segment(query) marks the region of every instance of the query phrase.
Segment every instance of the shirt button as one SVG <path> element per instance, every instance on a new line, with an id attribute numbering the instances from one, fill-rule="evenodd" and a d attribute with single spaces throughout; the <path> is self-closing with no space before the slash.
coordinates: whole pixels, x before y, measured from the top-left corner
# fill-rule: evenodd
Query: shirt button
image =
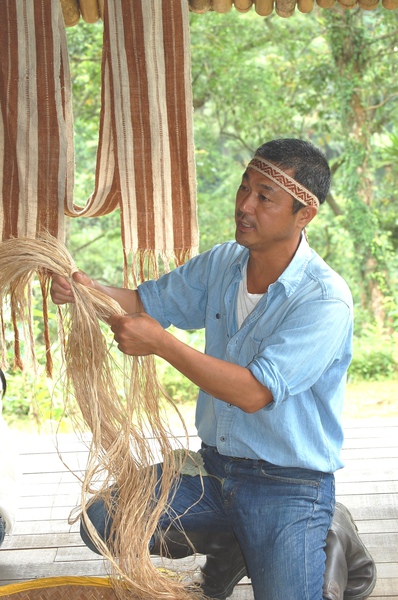
<path id="1" fill-rule="evenodd" d="M 220 439 L 221 442 L 225 442 L 225 438 L 226 440 L 225 436 L 221 436 Z"/>

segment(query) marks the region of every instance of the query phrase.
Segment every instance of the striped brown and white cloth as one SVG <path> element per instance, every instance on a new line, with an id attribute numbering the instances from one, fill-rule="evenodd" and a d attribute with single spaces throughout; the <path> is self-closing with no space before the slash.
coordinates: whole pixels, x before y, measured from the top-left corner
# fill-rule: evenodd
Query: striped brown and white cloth
<path id="1" fill-rule="evenodd" d="M 156 266 L 158 257 L 179 263 L 197 251 L 198 239 L 190 70 L 188 3 L 184 0 L 169 0 L 167 12 L 158 0 L 113 0 L 104 4 L 104 34 L 102 72 L 102 102 L 95 188 L 83 209 L 73 203 L 74 165 L 72 98 L 65 29 L 60 3 L 52 0 L 0 0 L 0 222 L 2 241 L 12 237 L 35 237 L 45 230 L 63 241 L 65 228 L 65 216 L 101 216 L 121 207 L 121 233 L 127 270 L 145 262 Z"/>

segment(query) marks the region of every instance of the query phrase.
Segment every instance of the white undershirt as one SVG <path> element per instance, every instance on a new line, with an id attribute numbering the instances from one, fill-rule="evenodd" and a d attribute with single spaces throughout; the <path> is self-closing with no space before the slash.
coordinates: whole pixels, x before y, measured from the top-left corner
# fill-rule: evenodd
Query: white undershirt
<path id="1" fill-rule="evenodd" d="M 236 309 L 237 313 L 237 318 L 238 328 L 240 328 L 246 318 L 253 310 L 260 300 L 265 294 L 252 294 L 247 291 L 247 262 L 244 268 L 243 276 L 239 286 L 238 292 Z"/>

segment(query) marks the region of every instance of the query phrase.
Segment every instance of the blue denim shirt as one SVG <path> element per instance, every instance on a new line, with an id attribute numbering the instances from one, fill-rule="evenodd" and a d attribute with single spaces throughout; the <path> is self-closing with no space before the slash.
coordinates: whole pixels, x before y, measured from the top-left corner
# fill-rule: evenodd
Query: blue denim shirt
<path id="1" fill-rule="evenodd" d="M 206 328 L 206 354 L 249 368 L 258 380 L 272 392 L 273 403 L 255 413 L 249 414 L 200 390 L 196 410 L 196 424 L 200 438 L 207 444 L 216 447 L 221 454 L 242 458 L 261 459 L 280 466 L 307 468 L 330 473 L 343 466 L 340 457 L 343 435 L 341 420 L 347 370 L 352 356 L 353 307 L 350 290 L 342 278 L 330 268 L 303 239 L 291 263 L 263 297 L 238 330 L 236 316 L 236 299 L 243 268 L 249 257 L 249 251 L 235 242 L 227 242 L 193 258 L 189 262 L 154 281 L 145 282 L 138 288 L 145 310 L 166 328 L 171 324 L 182 329 Z"/>

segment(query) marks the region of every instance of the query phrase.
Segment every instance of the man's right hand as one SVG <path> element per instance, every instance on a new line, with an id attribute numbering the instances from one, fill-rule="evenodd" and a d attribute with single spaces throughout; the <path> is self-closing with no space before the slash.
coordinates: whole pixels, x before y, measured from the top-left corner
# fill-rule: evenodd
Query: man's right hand
<path id="1" fill-rule="evenodd" d="M 67 279 L 59 275 L 53 275 L 52 282 L 50 290 L 50 294 L 53 302 L 58 305 L 75 302 L 75 300 L 72 287 Z M 76 271 L 72 276 L 75 281 L 88 287 L 95 287 L 92 279 L 88 275 L 81 271 Z"/>

